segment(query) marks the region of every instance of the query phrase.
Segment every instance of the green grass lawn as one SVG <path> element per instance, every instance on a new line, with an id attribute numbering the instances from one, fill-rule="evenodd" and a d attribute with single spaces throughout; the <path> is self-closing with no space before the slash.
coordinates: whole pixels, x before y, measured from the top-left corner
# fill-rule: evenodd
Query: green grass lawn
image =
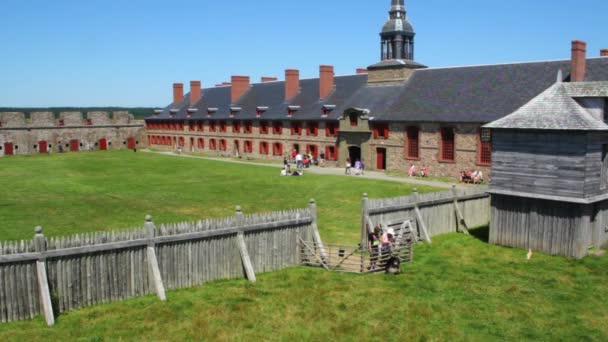
<path id="1" fill-rule="evenodd" d="M 31 239 L 35 226 L 42 225 L 47 236 L 65 235 L 73 233 L 128 228 L 142 225 L 146 214 L 152 215 L 156 223 L 176 222 L 211 217 L 233 216 L 236 205 L 241 205 L 245 213 L 265 212 L 307 206 L 309 198 L 315 198 L 318 206 L 319 224 L 323 238 L 330 242 L 353 243 L 359 238 L 361 195 L 367 191 L 371 197 L 390 197 L 410 194 L 414 186 L 405 184 L 347 177 L 315 175 L 307 172 L 304 177 L 280 177 L 278 169 L 260 166 L 253 166 L 128 151 L 76 153 L 0 158 L 0 240 Z M 418 186 L 420 192 L 437 190 L 431 188 Z"/>
<path id="2" fill-rule="evenodd" d="M 78 310 L 59 316 L 56 327 L 47 328 L 42 319 L 0 325 L 0 341 L 82 340 L 86 341 L 111 340 L 237 340 L 241 341 L 264 340 L 307 341 L 341 340 L 348 341 L 372 340 L 383 341 L 490 341 L 499 340 L 522 341 L 608 341 L 608 258 L 590 258 L 580 261 L 537 254 L 529 261 L 525 258 L 526 251 L 493 246 L 473 236 L 451 234 L 435 237 L 433 245 L 416 245 L 414 262 L 403 266 L 404 273 L 398 276 L 341 274 L 303 267 L 260 275 L 256 284 L 249 284 L 245 280 L 217 281 L 197 288 L 168 292 L 168 301 L 162 303 L 152 296 Z"/>
<path id="3" fill-rule="evenodd" d="M 546 341 L 608 341 L 608 258 L 588 258 L 578 261 L 538 254 L 526 261 L 526 251 L 488 245 L 486 229 L 473 230 L 471 236 L 452 234 L 435 237 L 432 245 L 422 244 L 415 246 L 414 262 L 402 266 L 404 273 L 397 276 L 331 273 L 320 269 L 298 267 L 259 276 L 256 285 L 242 280 L 218 281 L 195 288 L 168 292 L 168 302 L 159 302 L 155 295 L 77 310 L 58 316 L 55 327 L 46 327 L 43 318 L 0 325 L 0 341 L 203 340 L 301 340 L 454 341 L 523 340 Z M 326 241 L 353 243 L 358 239 L 360 198 L 363 192 L 369 192 L 372 198 L 409 194 L 412 187 L 404 184 L 348 177 L 307 175 L 303 177 L 278 177 L 278 169 L 124 151 L 7 158 L 0 158 L 0 240 L 31 238 L 34 225 L 43 224 L 46 234 L 55 235 L 141 225 L 145 213 L 153 214 L 157 223 L 231 215 L 237 203 L 248 213 L 306 206 L 312 196 L 318 201 L 321 233 Z"/>

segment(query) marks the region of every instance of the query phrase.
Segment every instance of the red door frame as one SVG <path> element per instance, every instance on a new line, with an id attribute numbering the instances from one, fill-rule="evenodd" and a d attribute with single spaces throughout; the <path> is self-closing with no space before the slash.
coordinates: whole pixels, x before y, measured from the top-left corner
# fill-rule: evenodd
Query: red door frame
<path id="1" fill-rule="evenodd" d="M 377 156 L 377 170 L 386 170 L 386 166 L 385 164 L 386 158 L 385 160 L 386 154 L 386 149 L 384 148 L 377 148 L 376 152 Z"/>
<path id="2" fill-rule="evenodd" d="M 73 139 L 71 140 L 70 141 L 70 151 L 75 152 L 79 151 L 79 141 L 77 139 Z"/>
<path id="3" fill-rule="evenodd" d="M 13 143 L 9 142 L 5 142 L 7 143 L 4 143 L 4 154 L 7 155 L 13 155 L 14 153 L 14 147 Z"/>
<path id="4" fill-rule="evenodd" d="M 103 138 L 99 140 L 99 149 L 102 150 L 107 150 L 107 139 L 105 138 Z"/>
<path id="5" fill-rule="evenodd" d="M 47 153 L 48 151 L 48 145 L 46 141 L 39 141 L 39 153 Z"/>
<path id="6" fill-rule="evenodd" d="M 130 136 L 127 140 L 127 145 L 128 149 L 135 149 L 136 147 L 136 143 L 135 138 L 131 137 Z"/>

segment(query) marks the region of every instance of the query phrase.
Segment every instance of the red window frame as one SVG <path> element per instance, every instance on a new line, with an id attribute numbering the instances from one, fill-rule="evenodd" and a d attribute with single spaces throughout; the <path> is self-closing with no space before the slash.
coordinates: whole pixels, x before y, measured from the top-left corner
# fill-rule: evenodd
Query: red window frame
<path id="1" fill-rule="evenodd" d="M 326 122 L 326 127 L 325 132 L 326 130 L 326 136 L 331 137 L 337 136 L 339 131 L 339 127 L 337 122 Z"/>
<path id="2" fill-rule="evenodd" d="M 226 121 L 220 121 L 219 126 L 220 126 L 219 129 L 220 132 L 226 132 L 227 130 L 227 125 Z"/>
<path id="3" fill-rule="evenodd" d="M 318 122 L 308 122 L 306 128 L 306 134 L 309 136 L 317 136 L 318 134 L 318 126 L 319 128 Z"/>
<path id="4" fill-rule="evenodd" d="M 337 146 L 331 145 L 325 147 L 325 156 L 327 160 L 329 160 L 334 161 L 338 159 L 338 150 Z"/>
<path id="5" fill-rule="evenodd" d="M 253 151 L 253 142 L 250 140 L 245 140 L 243 144 L 243 148 L 245 153 L 252 153 Z"/>
<path id="6" fill-rule="evenodd" d="M 240 121 L 236 120 L 232 122 L 232 132 L 235 133 L 240 133 L 241 128 Z"/>
<path id="7" fill-rule="evenodd" d="M 378 123 L 373 125 L 373 133 L 374 139 L 388 139 L 389 137 L 389 125 L 385 123 Z"/>
<path id="8" fill-rule="evenodd" d="M 262 141 L 259 145 L 259 153 L 262 154 L 268 154 L 268 142 Z"/>
<path id="9" fill-rule="evenodd" d="M 480 128 L 478 134 L 477 138 L 478 142 L 477 161 L 477 165 L 490 166 L 492 163 L 492 133 L 490 129 L 486 128 Z"/>
<path id="10" fill-rule="evenodd" d="M 283 128 L 283 123 L 280 121 L 274 121 L 272 125 L 273 134 L 278 135 L 282 134 Z"/>
<path id="11" fill-rule="evenodd" d="M 217 143 L 216 139 L 213 139 L 213 138 L 209 140 L 209 149 L 212 150 L 216 150 L 217 148 Z"/>
<path id="12" fill-rule="evenodd" d="M 197 131 L 202 132 L 204 131 L 204 125 L 203 121 L 199 121 L 197 124 Z"/>
<path id="13" fill-rule="evenodd" d="M 269 126 L 268 121 L 260 121 L 259 124 L 259 133 L 262 134 L 268 134 L 269 130 Z"/>
<path id="14" fill-rule="evenodd" d="M 311 154 L 314 158 L 318 158 L 318 146 L 316 145 L 307 145 L 306 148 L 306 152 L 307 154 Z"/>
<path id="15" fill-rule="evenodd" d="M 210 121 L 209 124 L 209 131 L 212 132 L 216 132 L 217 130 L 217 122 L 215 121 Z"/>
<path id="16" fill-rule="evenodd" d="M 197 145 L 199 149 L 204 149 L 205 145 L 205 142 L 203 138 L 199 138 L 198 141 Z"/>
<path id="17" fill-rule="evenodd" d="M 219 142 L 219 149 L 222 151 L 226 151 L 227 149 L 227 141 L 224 139 L 220 139 Z"/>
<path id="18" fill-rule="evenodd" d="M 253 123 L 250 121 L 245 121 L 243 125 L 243 132 L 247 134 L 251 134 L 253 130 Z"/>
<path id="19" fill-rule="evenodd" d="M 413 126 L 406 128 L 406 135 L 405 158 L 408 159 L 413 159 L 418 160 L 420 157 L 419 141 L 420 131 L 419 127 Z"/>
<path id="20" fill-rule="evenodd" d="M 300 122 L 291 122 L 291 135 L 301 135 L 302 133 L 302 123 Z"/>
<path id="21" fill-rule="evenodd" d="M 195 131 L 196 129 L 196 122 L 192 121 L 190 121 L 189 124 L 189 130 L 191 131 Z"/>
<path id="22" fill-rule="evenodd" d="M 274 144 L 273 142 L 273 155 L 276 156 L 282 156 L 283 154 L 283 144 L 279 142 L 275 142 Z"/>
<path id="23" fill-rule="evenodd" d="M 453 128 L 444 127 L 440 129 L 440 150 L 439 161 L 446 162 L 455 162 L 455 133 Z"/>

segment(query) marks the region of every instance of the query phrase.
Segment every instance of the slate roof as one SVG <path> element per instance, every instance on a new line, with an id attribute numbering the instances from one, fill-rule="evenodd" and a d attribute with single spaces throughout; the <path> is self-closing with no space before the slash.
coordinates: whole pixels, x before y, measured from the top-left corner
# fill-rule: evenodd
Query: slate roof
<path id="1" fill-rule="evenodd" d="M 576 102 L 569 93 L 572 88 L 576 89 L 579 95 L 582 95 L 581 89 L 585 88 L 585 85 L 579 84 L 572 86 L 568 83 L 564 83 L 558 82 L 513 113 L 503 118 L 484 126 L 485 128 L 502 129 L 529 129 L 552 130 L 608 130 L 608 126 L 602 121 L 596 119 L 583 107 Z"/>
<path id="2" fill-rule="evenodd" d="M 417 69 L 407 82 L 383 85 L 367 84 L 367 75 L 336 76 L 334 80 L 335 89 L 323 100 L 319 100 L 319 78 L 300 79 L 300 90 L 292 100 L 284 101 L 284 81 L 252 84 L 250 88 L 234 105 L 243 108 L 234 118 L 241 119 L 255 119 L 257 106 L 269 107 L 261 118 L 288 120 L 336 120 L 349 108 L 368 109 L 375 121 L 475 123 L 488 123 L 509 115 L 554 84 L 559 70 L 563 72 L 565 81 L 569 81 L 570 60 L 540 62 L 446 68 Z M 201 100 L 193 106 L 199 109 L 190 119 L 207 118 L 207 108 L 215 106 L 219 110 L 211 117 L 219 119 L 230 119 L 230 86 L 203 89 Z M 608 58 L 588 58 L 585 82 L 608 81 Z M 186 120 L 189 106 L 189 93 L 180 104 L 167 106 L 160 115 L 147 118 L 151 120 L 171 118 L 168 111 L 176 107 L 180 111 L 172 118 Z M 321 117 L 323 104 L 337 106 L 326 119 Z M 301 107 L 291 118 L 287 118 L 287 108 L 294 105 Z M 585 87 L 593 87 L 598 95 L 606 89 L 600 83 Z M 583 91 L 571 85 L 571 92 Z"/>

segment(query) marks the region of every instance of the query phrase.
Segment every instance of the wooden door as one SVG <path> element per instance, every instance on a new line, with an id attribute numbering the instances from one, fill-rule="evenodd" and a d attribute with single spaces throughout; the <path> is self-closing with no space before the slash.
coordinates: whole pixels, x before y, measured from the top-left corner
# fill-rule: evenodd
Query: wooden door
<path id="1" fill-rule="evenodd" d="M 48 145 L 46 141 L 39 141 L 39 152 L 42 153 L 47 153 L 48 151 Z"/>
<path id="2" fill-rule="evenodd" d="M 102 150 L 107 150 L 107 139 L 105 138 L 103 138 L 99 140 L 99 149 Z"/>
<path id="3" fill-rule="evenodd" d="M 377 148 L 377 170 L 385 170 L 386 168 L 386 150 L 383 148 Z"/>
<path id="4" fill-rule="evenodd" d="M 133 137 L 129 137 L 127 140 L 127 145 L 128 149 L 135 149 L 136 147 L 136 142 L 134 138 Z"/>
<path id="5" fill-rule="evenodd" d="M 4 149 L 5 155 L 13 155 L 14 153 L 13 143 L 8 142 L 4 144 Z"/>
<path id="6" fill-rule="evenodd" d="M 73 139 L 71 140 L 70 141 L 70 151 L 76 152 L 74 151 L 79 151 L 79 141 L 77 139 Z"/>

